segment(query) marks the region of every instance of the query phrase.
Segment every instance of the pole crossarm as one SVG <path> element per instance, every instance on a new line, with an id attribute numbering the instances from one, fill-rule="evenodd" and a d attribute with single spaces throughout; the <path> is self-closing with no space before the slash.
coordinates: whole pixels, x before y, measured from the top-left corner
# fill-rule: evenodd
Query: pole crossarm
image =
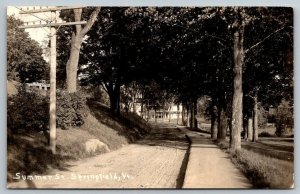
<path id="1" fill-rule="evenodd" d="M 60 26 L 69 25 L 78 25 L 87 24 L 87 22 L 85 21 L 80 21 L 76 22 L 71 22 L 55 23 L 40 24 L 34 25 L 28 25 L 20 26 L 18 27 L 22 29 L 25 28 L 35 28 L 50 27 Z"/>
<path id="2" fill-rule="evenodd" d="M 40 13 L 42 12 L 57 11 L 69 9 L 79 9 L 87 7 L 85 6 L 62 6 L 60 7 L 47 8 L 41 9 L 23 10 L 18 13 L 20 14 L 25 14 Z"/>
<path id="3" fill-rule="evenodd" d="M 67 22 L 57 23 L 56 19 L 54 21 L 50 21 L 44 20 L 47 24 L 42 24 L 42 23 L 35 25 L 36 24 L 31 25 L 27 25 L 19 26 L 19 28 L 37 28 L 50 27 L 51 32 L 50 45 L 50 92 L 49 121 L 49 147 L 54 155 L 56 152 L 56 140 L 57 136 L 56 131 L 56 66 L 57 64 L 56 59 L 57 55 L 56 50 L 56 35 L 57 29 L 55 28 L 56 26 L 75 25 L 87 24 L 88 27 L 87 21 L 83 21 Z M 34 15 L 34 13 L 49 12 L 55 16 L 52 18 L 56 18 L 57 10 L 58 11 L 65 9 L 79 9 L 84 7 L 55 7 L 53 8 L 39 9 L 27 10 L 23 10 L 19 13 L 22 14 L 27 14 Z"/>

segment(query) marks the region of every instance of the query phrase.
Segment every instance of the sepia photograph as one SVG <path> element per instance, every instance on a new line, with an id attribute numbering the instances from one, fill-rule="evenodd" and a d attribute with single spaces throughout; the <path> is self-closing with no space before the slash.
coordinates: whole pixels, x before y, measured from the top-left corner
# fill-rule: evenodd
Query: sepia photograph
<path id="1" fill-rule="evenodd" d="M 211 7 L 171 6 L 112 7 L 96 6 L 7 6 L 7 185 L 8 189 L 194 189 L 294 189 L 294 14 L 293 7 L 215 6 Z"/>

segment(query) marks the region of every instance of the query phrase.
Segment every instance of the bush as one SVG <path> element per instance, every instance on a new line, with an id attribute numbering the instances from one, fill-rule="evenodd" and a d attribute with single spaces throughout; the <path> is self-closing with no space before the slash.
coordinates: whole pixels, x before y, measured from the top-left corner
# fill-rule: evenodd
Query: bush
<path id="1" fill-rule="evenodd" d="M 7 115 L 8 128 L 13 131 L 20 130 L 31 130 L 36 131 L 47 130 L 49 123 L 49 95 L 42 95 L 40 90 L 33 90 L 27 91 L 23 86 L 19 90 L 18 94 L 8 98 L 8 110 Z M 64 91 L 57 91 L 57 110 L 56 114 L 57 118 L 57 126 L 65 129 L 72 126 L 75 127 L 80 126 L 84 124 L 84 120 L 87 115 L 88 111 L 86 104 L 86 99 L 84 93 L 80 92 L 69 94 Z"/>
<path id="2" fill-rule="evenodd" d="M 48 126 L 49 116 L 49 106 L 48 102 L 47 97 L 42 95 L 35 91 L 27 92 L 25 88 L 21 87 L 18 93 L 12 97 L 8 97 L 7 114 L 7 124 L 9 129 L 13 131 L 23 130 L 27 130 L 36 131 L 46 130 Z"/>
<path id="3" fill-rule="evenodd" d="M 276 130 L 275 134 L 280 137 L 280 136 L 291 133 L 294 125 L 293 111 L 293 107 L 291 106 L 290 105 L 288 101 L 282 101 L 281 105 L 277 108 L 276 123 L 275 122 Z"/>
<path id="4" fill-rule="evenodd" d="M 83 92 L 78 92 L 69 94 L 68 92 L 64 91 L 59 91 L 57 94 L 57 125 L 63 129 L 65 129 L 68 127 L 76 127 L 80 126 L 84 124 L 84 120 L 87 116 L 88 112 L 88 109 L 86 103 L 86 98 Z"/>
<path id="5" fill-rule="evenodd" d="M 262 137 L 272 137 L 275 135 L 272 135 L 269 133 L 265 131 L 262 132 L 257 136 Z"/>

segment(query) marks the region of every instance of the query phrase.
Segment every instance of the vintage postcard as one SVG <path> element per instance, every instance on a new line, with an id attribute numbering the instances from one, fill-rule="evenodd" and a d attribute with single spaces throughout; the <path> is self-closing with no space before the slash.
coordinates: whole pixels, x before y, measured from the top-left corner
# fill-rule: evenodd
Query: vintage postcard
<path id="1" fill-rule="evenodd" d="M 8 6 L 7 14 L 7 188 L 12 189 L 210 189 L 294 189 L 294 119 L 293 8 L 287 7 L 104 7 L 78 6 Z"/>

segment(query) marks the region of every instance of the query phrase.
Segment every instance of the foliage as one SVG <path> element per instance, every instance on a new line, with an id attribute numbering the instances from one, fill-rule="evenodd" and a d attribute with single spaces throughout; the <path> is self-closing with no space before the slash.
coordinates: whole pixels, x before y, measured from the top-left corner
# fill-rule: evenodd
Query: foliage
<path id="1" fill-rule="evenodd" d="M 19 130 L 37 131 L 46 130 L 48 126 L 49 116 L 49 106 L 47 98 L 36 91 L 31 91 L 27 92 L 25 88 L 21 87 L 18 93 L 12 97 L 8 97 L 7 114 L 7 122 L 8 128 L 14 131 Z"/>
<path id="2" fill-rule="evenodd" d="M 271 134 L 268 132 L 264 131 L 260 133 L 259 132 L 258 137 L 273 137 L 275 136 Z"/>
<path id="3" fill-rule="evenodd" d="M 290 106 L 288 101 L 282 101 L 281 105 L 277 108 L 276 123 L 275 122 L 276 130 L 275 134 L 280 137 L 281 136 L 284 134 L 286 134 L 291 133 L 294 127 L 294 121 L 293 112 L 293 108 Z"/>
<path id="4" fill-rule="evenodd" d="M 245 59 L 242 63 L 243 68 L 244 114 L 248 115 L 252 114 L 253 106 L 253 96 L 257 96 L 260 103 L 266 108 L 271 105 L 277 106 L 283 97 L 288 97 L 292 99 L 293 87 L 292 80 L 293 76 L 292 53 L 293 48 L 292 13 L 291 8 L 241 7 L 209 7 L 205 8 L 165 7 L 102 7 L 101 11 L 93 28 L 89 31 L 83 44 L 80 61 L 81 66 L 80 71 L 81 83 L 97 86 L 101 85 L 109 95 L 112 109 L 117 111 L 120 100 L 120 88 L 134 82 L 144 86 L 145 93 L 142 97 L 152 96 L 152 106 L 159 104 L 163 105 L 165 99 L 155 97 L 165 92 L 179 103 L 190 104 L 195 102 L 204 95 L 210 96 L 212 100 L 212 107 L 217 106 L 218 110 L 225 110 L 228 116 L 231 110 L 233 74 L 233 33 L 243 24 L 243 49 L 245 53 Z M 152 82 L 156 83 L 162 92 L 158 94 L 145 90 L 154 86 Z M 71 40 L 71 33 L 68 29 L 63 33 L 66 39 Z M 82 12 L 85 18 L 93 8 L 89 8 Z M 123 95 L 123 99 L 129 101 L 128 96 Z M 236 22 L 238 17 L 243 21 Z"/>
<path id="5" fill-rule="evenodd" d="M 246 98 L 244 98 L 246 102 L 245 107 L 251 112 L 253 108 L 253 99 L 246 96 L 257 96 L 259 101 L 264 108 L 268 108 L 270 106 L 278 106 L 283 98 L 293 99 L 293 62 L 292 58 L 293 46 L 293 17 L 291 8 L 269 8 L 264 10 L 264 18 L 252 21 L 252 24 L 245 29 L 245 43 L 248 48 L 246 55 L 244 74 L 243 88 Z M 251 48 L 257 44 L 259 46 Z"/>
<path id="6" fill-rule="evenodd" d="M 258 126 L 261 128 L 265 127 L 268 121 L 268 111 L 265 110 L 263 106 L 259 106 L 259 108 L 257 112 L 258 112 Z"/>
<path id="7" fill-rule="evenodd" d="M 17 130 L 44 131 L 48 129 L 49 119 L 49 96 L 41 95 L 40 91 L 36 90 L 32 90 L 28 91 L 23 87 L 21 87 L 17 95 L 8 98 L 8 110 L 7 115 L 8 128 L 14 131 Z M 59 91 L 57 94 L 57 126 L 65 129 L 72 126 L 80 126 L 84 124 L 84 119 L 86 118 L 88 111 L 86 104 L 86 99 L 84 93 L 78 92 L 73 94 L 69 94 L 64 91 Z"/>
<path id="8" fill-rule="evenodd" d="M 88 109 L 86 103 L 86 97 L 84 93 L 79 91 L 75 93 L 69 93 L 65 91 L 61 90 L 57 93 L 57 125 L 63 129 L 65 129 L 68 127 L 77 127 L 83 125 L 88 112 Z"/>
<path id="9" fill-rule="evenodd" d="M 94 101 L 100 102 L 102 104 L 108 107 L 109 107 L 109 98 L 107 94 L 102 87 L 102 86 L 97 87 L 93 86 L 84 86 L 86 87 L 81 87 L 81 91 L 84 91 L 86 93 L 87 97 L 87 99 Z"/>
<path id="10" fill-rule="evenodd" d="M 37 81 L 42 79 L 45 80 L 49 79 L 48 73 L 49 67 L 45 61 L 42 56 L 43 52 L 41 47 L 38 42 L 30 38 L 28 34 L 24 29 L 20 29 L 19 26 L 24 24 L 21 20 L 17 19 L 13 16 L 8 16 L 7 21 L 7 65 L 8 79 L 12 79 L 17 80 L 21 82 L 32 82 Z"/>

